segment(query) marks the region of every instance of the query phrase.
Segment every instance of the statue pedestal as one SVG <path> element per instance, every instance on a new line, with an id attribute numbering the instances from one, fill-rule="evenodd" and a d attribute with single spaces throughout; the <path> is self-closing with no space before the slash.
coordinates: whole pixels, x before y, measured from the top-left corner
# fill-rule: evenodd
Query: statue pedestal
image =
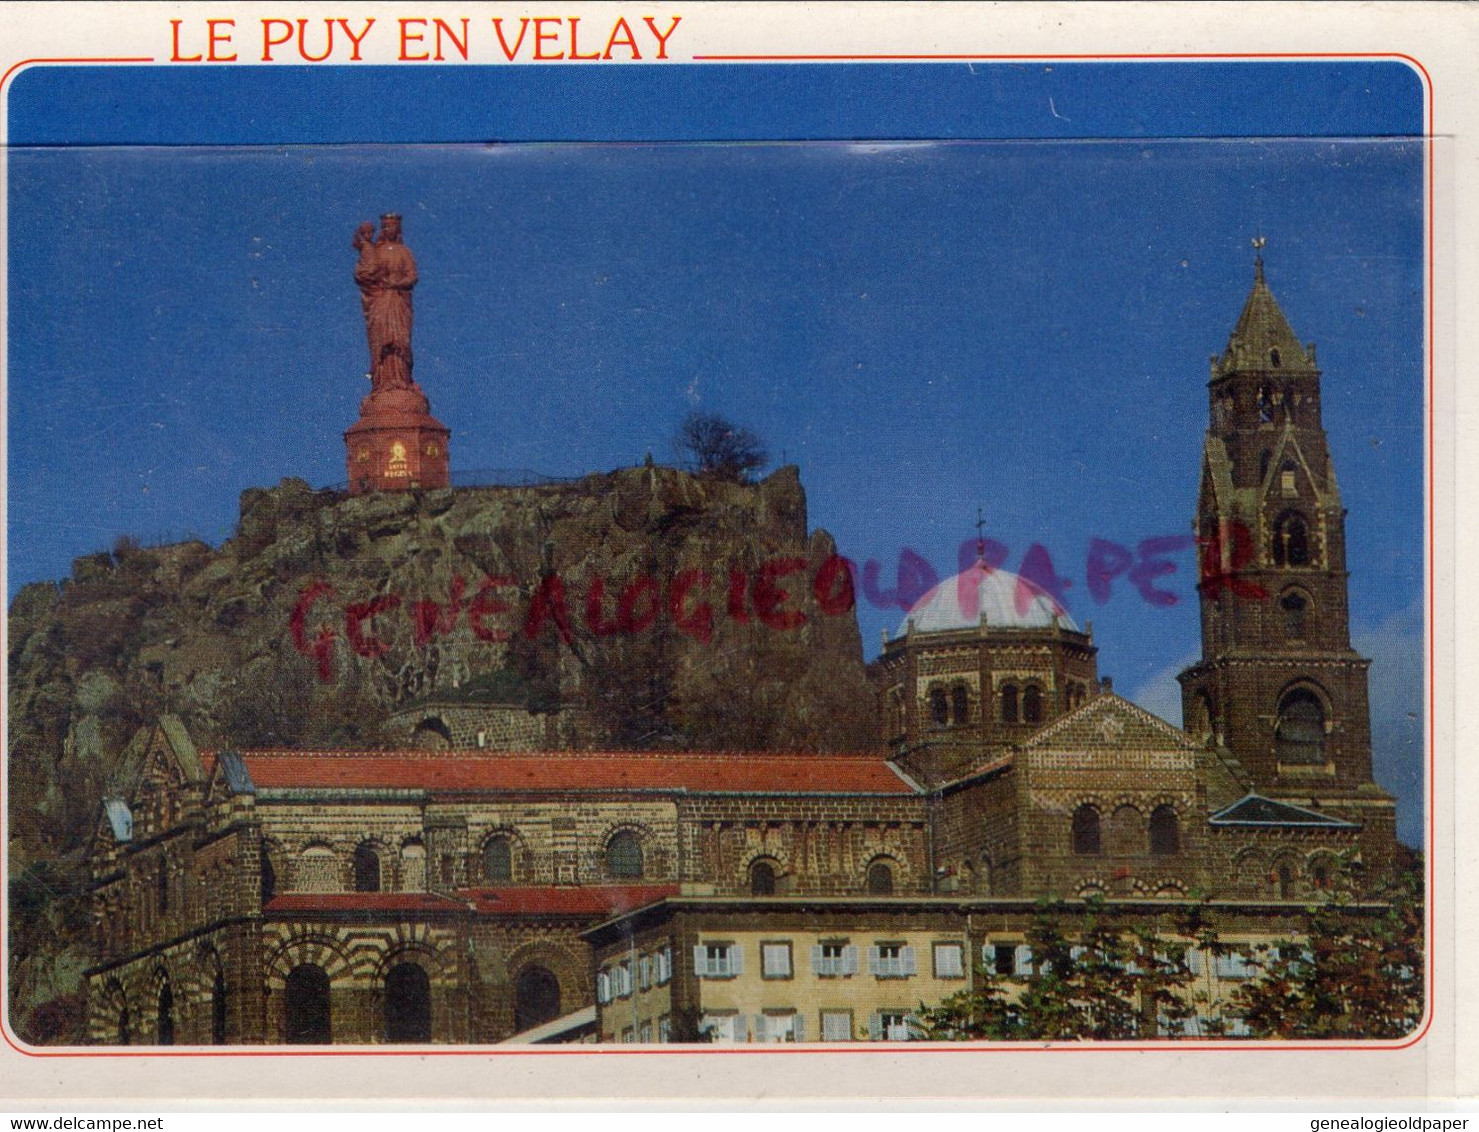
<path id="1" fill-rule="evenodd" d="M 450 430 L 429 414 L 429 400 L 414 382 L 410 387 L 373 392 L 361 402 L 359 419 L 345 433 L 349 489 L 352 495 L 376 491 L 421 490 L 446 487 L 450 485 L 448 446 Z"/>

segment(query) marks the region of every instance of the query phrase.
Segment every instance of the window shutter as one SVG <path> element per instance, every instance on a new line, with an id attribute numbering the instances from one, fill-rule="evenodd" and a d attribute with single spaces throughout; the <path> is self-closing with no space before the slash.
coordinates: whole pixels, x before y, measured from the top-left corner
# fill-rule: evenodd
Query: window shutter
<path id="1" fill-rule="evenodd" d="M 960 977 L 965 973 L 963 964 L 964 952 L 960 945 L 952 944 L 935 945 L 934 953 L 935 965 L 935 973 L 937 977 Z"/>
<path id="2" fill-rule="evenodd" d="M 791 1040 L 795 1043 L 801 1043 L 805 1041 L 805 1018 L 803 1014 L 798 1013 L 792 1016 L 791 1035 Z"/>
<path id="3" fill-rule="evenodd" d="M 611 1000 L 609 975 L 605 972 L 599 972 L 597 980 L 597 995 L 599 1004 L 608 1004 Z"/>
<path id="4" fill-rule="evenodd" d="M 827 965 L 824 957 L 823 948 L 819 945 L 815 945 L 811 947 L 811 967 L 814 975 L 829 974 L 835 973 L 827 969 Z"/>
<path id="5" fill-rule="evenodd" d="M 1205 972 L 1205 957 L 1201 949 L 1193 947 L 1186 952 L 1186 961 L 1188 969 L 1193 976 L 1202 976 Z"/>
<path id="6" fill-rule="evenodd" d="M 730 965 L 730 973 L 734 975 L 742 975 L 744 970 L 743 959 L 743 951 L 742 946 L 736 943 L 729 946 Z"/>
<path id="7" fill-rule="evenodd" d="M 875 946 L 868 949 L 868 969 L 870 974 L 878 976 L 883 975 L 883 962 L 881 953 L 881 949 Z"/>
<path id="8" fill-rule="evenodd" d="M 757 1014 L 754 1018 L 754 1041 L 757 1043 L 764 1043 L 768 1041 L 767 1017 L 762 1014 Z"/>
<path id="9" fill-rule="evenodd" d="M 707 947 L 701 944 L 693 947 L 694 974 L 698 977 L 704 977 L 708 976 L 707 957 Z"/>
<path id="10" fill-rule="evenodd" d="M 842 961 L 842 973 L 846 975 L 857 974 L 859 969 L 857 947 L 850 945 L 843 948 Z"/>
<path id="11" fill-rule="evenodd" d="M 870 1041 L 878 1041 L 882 1040 L 883 1030 L 883 1023 L 882 1014 L 875 1012 L 869 1015 L 869 1027 L 868 1029 Z"/>
<path id="12" fill-rule="evenodd" d="M 917 974 L 917 962 L 915 949 L 911 946 L 906 946 L 900 949 L 900 973 L 905 976 L 912 976 Z"/>
<path id="13" fill-rule="evenodd" d="M 1030 975 L 1032 968 L 1032 951 L 1030 946 L 1024 944 L 1016 946 L 1014 957 L 1014 973 L 1023 976 Z"/>
<path id="14" fill-rule="evenodd" d="M 994 945 L 988 942 L 981 945 L 981 963 L 988 973 L 994 973 L 995 969 L 995 956 Z"/>

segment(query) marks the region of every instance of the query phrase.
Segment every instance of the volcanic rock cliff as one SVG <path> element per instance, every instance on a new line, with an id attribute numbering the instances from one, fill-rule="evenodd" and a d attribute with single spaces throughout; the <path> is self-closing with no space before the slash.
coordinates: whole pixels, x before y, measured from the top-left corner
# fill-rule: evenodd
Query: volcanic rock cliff
<path id="1" fill-rule="evenodd" d="M 574 711 L 589 722 L 580 744 L 715 750 L 771 748 L 810 751 L 872 748 L 878 736 L 848 577 L 829 534 L 807 530 L 805 498 L 795 468 L 784 468 L 757 484 L 728 483 L 653 465 L 544 486 L 467 488 L 350 497 L 293 480 L 243 493 L 237 533 L 217 550 L 198 542 L 146 548 L 122 539 L 112 552 L 79 558 L 65 583 L 29 585 L 16 596 L 9 613 L 10 1021 L 31 1041 L 67 1041 L 79 1014 L 88 916 L 80 860 L 123 747 L 138 726 L 168 711 L 182 717 L 198 745 L 375 746 L 398 741 L 386 720 L 433 700 L 510 703 L 531 712 Z"/>

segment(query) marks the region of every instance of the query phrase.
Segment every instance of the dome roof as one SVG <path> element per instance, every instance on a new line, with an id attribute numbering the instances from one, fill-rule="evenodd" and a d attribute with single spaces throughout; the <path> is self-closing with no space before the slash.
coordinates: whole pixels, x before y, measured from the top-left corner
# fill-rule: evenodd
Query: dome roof
<path id="1" fill-rule="evenodd" d="M 980 624 L 983 613 L 987 626 L 994 628 L 1025 629 L 1051 628 L 1056 625 L 1077 632 L 1078 626 L 1052 596 L 1035 583 L 1005 570 L 994 569 L 979 561 L 968 569 L 941 582 L 922 596 L 909 611 L 899 629 L 899 636 L 905 635 L 912 620 L 916 632 L 936 632 L 975 628 Z"/>

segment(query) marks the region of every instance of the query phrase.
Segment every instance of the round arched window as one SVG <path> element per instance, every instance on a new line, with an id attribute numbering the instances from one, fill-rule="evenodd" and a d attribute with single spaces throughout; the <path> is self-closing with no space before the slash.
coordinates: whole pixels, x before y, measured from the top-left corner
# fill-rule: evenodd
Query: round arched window
<path id="1" fill-rule="evenodd" d="M 776 893 L 776 871 L 773 864 L 767 861 L 756 861 L 751 865 L 749 873 L 751 895 L 757 896 L 770 896 Z"/>
<path id="2" fill-rule="evenodd" d="M 1022 692 L 1022 717 L 1024 722 L 1031 723 L 1041 722 L 1043 715 L 1043 700 L 1041 690 L 1035 685 L 1029 685 Z"/>
<path id="3" fill-rule="evenodd" d="M 512 879 L 512 854 L 509 838 L 500 836 L 490 839 L 484 846 L 482 857 L 482 877 L 485 884 L 509 883 Z"/>
<path id="4" fill-rule="evenodd" d="M 870 864 L 867 873 L 867 888 L 870 895 L 886 895 L 894 893 L 894 879 L 893 870 L 889 862 L 880 860 Z"/>
<path id="5" fill-rule="evenodd" d="M 1001 701 L 1001 721 L 1009 723 L 1018 722 L 1019 712 L 1018 687 L 1013 684 L 1006 684 L 1001 689 L 1000 695 Z"/>
<path id="6" fill-rule="evenodd" d="M 1072 820 L 1072 851 L 1077 854 L 1096 855 L 1101 852 L 1101 823 L 1099 810 L 1094 805 L 1084 804 L 1075 809 Z"/>
<path id="7" fill-rule="evenodd" d="M 642 878 L 644 870 L 643 851 L 638 835 L 628 830 L 622 830 L 613 835 L 606 845 L 606 863 L 608 875 L 615 878 Z"/>
<path id="8" fill-rule="evenodd" d="M 1325 762 L 1326 722 L 1324 707 L 1318 697 L 1307 688 L 1296 688 L 1285 695 L 1280 702 L 1275 738 L 1276 753 L 1281 762 L 1290 763 L 1321 764 Z"/>
<path id="9" fill-rule="evenodd" d="M 1162 805 L 1155 808 L 1152 812 L 1149 825 L 1149 840 L 1151 854 L 1161 856 L 1171 856 L 1180 853 L 1179 834 L 1179 824 L 1175 809 L 1169 805 Z"/>
<path id="10" fill-rule="evenodd" d="M 362 892 L 377 892 L 381 890 L 381 868 L 379 855 L 370 844 L 361 844 L 355 850 L 353 860 L 354 883 L 355 891 Z"/>

